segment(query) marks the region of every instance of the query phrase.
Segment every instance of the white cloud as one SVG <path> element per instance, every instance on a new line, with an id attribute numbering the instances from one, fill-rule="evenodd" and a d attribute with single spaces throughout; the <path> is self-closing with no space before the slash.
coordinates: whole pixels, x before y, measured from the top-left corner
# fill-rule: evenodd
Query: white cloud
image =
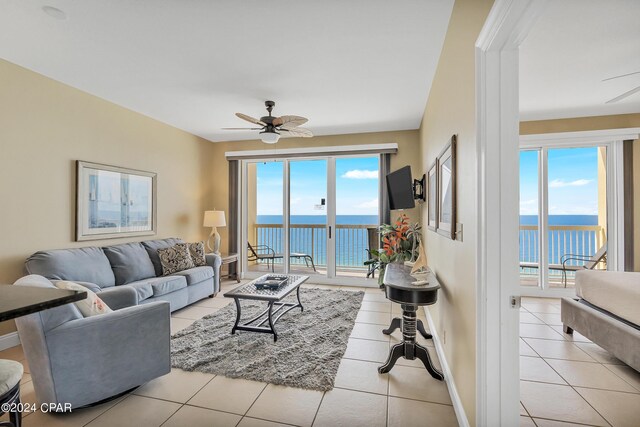
<path id="1" fill-rule="evenodd" d="M 355 169 L 357 170 L 352 170 L 348 171 L 341 176 L 342 178 L 353 179 L 378 179 L 378 170 L 361 170 Z"/>
<path id="2" fill-rule="evenodd" d="M 557 188 L 573 186 L 583 186 L 589 184 L 593 180 L 581 179 L 567 182 L 560 179 L 555 179 L 550 182 L 549 183 L 549 187 L 552 188 Z"/>
<path id="3" fill-rule="evenodd" d="M 357 204 L 355 207 L 357 208 L 364 209 L 369 209 L 378 208 L 378 198 L 375 198 L 375 199 Z"/>
<path id="4" fill-rule="evenodd" d="M 538 206 L 538 200 L 536 199 L 532 199 L 528 200 L 521 200 L 520 203 L 520 214 L 523 215 L 528 215 L 537 214 Z"/>

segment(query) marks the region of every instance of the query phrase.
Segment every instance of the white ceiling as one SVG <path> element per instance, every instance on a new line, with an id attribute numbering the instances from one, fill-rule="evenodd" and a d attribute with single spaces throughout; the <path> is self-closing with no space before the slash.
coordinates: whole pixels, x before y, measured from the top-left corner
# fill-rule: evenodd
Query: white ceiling
<path id="1" fill-rule="evenodd" d="M 0 57 L 57 80 L 212 141 L 256 138 L 256 132 L 220 131 L 221 127 L 242 127 L 245 123 L 233 115 L 237 111 L 256 117 L 265 115 L 264 100 L 276 100 L 274 115 L 294 114 L 309 117 L 308 127 L 317 135 L 409 129 L 419 128 L 451 13 L 454 0 L 261 1 L 105 0 L 3 0 L 0 4 Z M 66 12 L 67 20 L 54 19 L 41 10 L 47 4 Z"/>
<path id="2" fill-rule="evenodd" d="M 617 103 L 604 104 L 609 100 L 640 85 L 640 73 L 606 82 L 601 80 L 611 77 L 640 71 L 640 0 L 563 0 L 549 2 L 543 14 L 535 24 L 521 48 L 520 55 L 520 111 L 522 120 L 534 120 L 631 113 L 640 113 L 640 93 L 636 93 Z"/>

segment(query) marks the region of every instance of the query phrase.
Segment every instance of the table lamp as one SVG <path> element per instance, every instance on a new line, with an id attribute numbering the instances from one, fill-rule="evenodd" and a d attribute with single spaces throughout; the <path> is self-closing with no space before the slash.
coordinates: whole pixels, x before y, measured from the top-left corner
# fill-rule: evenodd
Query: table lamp
<path id="1" fill-rule="evenodd" d="M 216 254 L 219 254 L 220 244 L 220 236 L 217 231 L 217 227 L 222 227 L 226 226 L 225 213 L 222 211 L 213 210 L 211 211 L 205 211 L 204 216 L 203 227 L 212 227 L 212 230 L 207 241 L 207 246 L 210 251 Z M 213 249 L 211 246 L 211 240 L 213 236 Z"/>

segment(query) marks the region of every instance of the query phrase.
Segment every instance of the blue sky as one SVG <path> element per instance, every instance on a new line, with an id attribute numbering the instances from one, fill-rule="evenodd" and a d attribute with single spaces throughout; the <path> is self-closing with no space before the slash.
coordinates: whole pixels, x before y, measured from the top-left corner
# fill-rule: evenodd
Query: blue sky
<path id="1" fill-rule="evenodd" d="M 589 147 L 587 148 L 549 149 L 548 154 L 549 210 L 549 215 L 597 215 L 598 192 L 597 161 L 597 147 Z M 538 208 L 538 151 L 521 151 L 520 158 L 520 215 L 536 215 Z"/>
<path id="2" fill-rule="evenodd" d="M 378 157 L 368 158 L 341 158 L 336 160 L 336 193 L 337 202 L 336 211 L 337 215 L 377 215 L 378 193 Z M 290 195 L 292 215 L 326 215 L 326 210 L 317 210 L 316 205 L 321 205 L 321 199 L 327 196 L 326 160 L 308 160 L 290 162 L 291 184 Z M 283 166 L 281 162 L 257 163 L 258 188 L 257 193 L 257 215 L 282 215 L 282 182 Z"/>

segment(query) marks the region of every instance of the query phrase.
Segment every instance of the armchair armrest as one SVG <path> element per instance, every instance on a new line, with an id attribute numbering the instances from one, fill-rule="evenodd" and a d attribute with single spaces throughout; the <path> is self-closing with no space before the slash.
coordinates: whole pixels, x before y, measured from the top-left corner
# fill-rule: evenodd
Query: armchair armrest
<path id="1" fill-rule="evenodd" d="M 142 384 L 152 379 L 170 372 L 170 307 L 168 302 L 156 302 L 121 309 L 110 313 L 69 321 L 49 331 L 46 336 L 50 364 L 58 402 L 74 402 L 74 406 L 92 403 L 117 394 Z"/>
<path id="2" fill-rule="evenodd" d="M 220 256 L 216 254 L 211 253 L 204 256 L 208 265 L 213 268 L 214 272 L 214 294 L 220 291 L 220 267 L 222 263 L 222 260 Z"/>

